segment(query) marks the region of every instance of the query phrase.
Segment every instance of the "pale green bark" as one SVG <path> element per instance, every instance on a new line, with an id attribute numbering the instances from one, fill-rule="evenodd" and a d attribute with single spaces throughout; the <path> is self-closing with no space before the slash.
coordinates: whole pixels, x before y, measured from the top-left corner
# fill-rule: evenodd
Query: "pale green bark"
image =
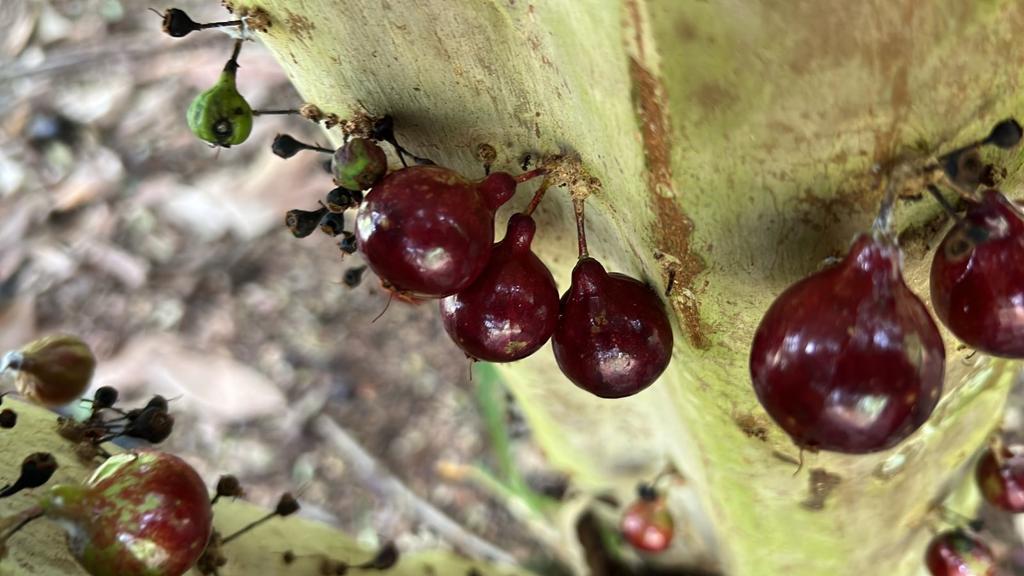
<path id="1" fill-rule="evenodd" d="M 361 102 L 371 113 L 395 116 L 400 140 L 415 153 L 472 175 L 482 173 L 473 152 L 481 142 L 498 149 L 498 169 L 511 170 L 522 152 L 574 149 L 605 186 L 588 204 L 590 248 L 609 268 L 641 277 L 664 289 L 670 269 L 678 274 L 671 301 L 678 327 L 674 361 L 660 382 L 634 398 L 610 402 L 587 396 L 559 375 L 548 350 L 504 370 L 547 456 L 581 487 L 627 489 L 671 460 L 690 481 L 674 495 L 685 541 L 669 560 L 719 566 L 730 575 L 917 574 L 921 569 L 928 505 L 957 486 L 966 464 L 997 424 L 1018 365 L 976 357 L 970 364 L 949 339 L 947 393 L 929 424 L 902 446 L 871 456 L 807 455 L 804 469 L 794 477 L 796 448 L 765 416 L 751 391 L 747 369 L 748 345 L 759 318 L 777 292 L 847 246 L 854 233 L 869 226 L 882 192 L 872 167 L 904 162 L 919 167 L 932 154 L 983 136 L 995 121 L 1024 111 L 1019 91 L 1024 59 L 1024 5 L 1014 0 L 812 0 L 537 0 L 236 0 L 235 7 L 264 7 L 274 21 L 264 40 L 307 101 L 345 117 Z M 576 254 L 568 199 L 555 191 L 541 208 L 539 250 L 564 289 Z M 907 240 L 907 277 L 917 293 L 927 296 L 928 237 L 917 234 Z M 897 224 L 903 231 L 938 216 L 938 207 L 927 201 L 897 206 Z M 1015 153 L 992 156 L 1010 171 L 1006 189 L 1015 193 L 1021 158 Z M 839 477 L 838 485 L 816 496 L 810 486 L 815 469 Z M 748 436 L 742 427 L 766 429 L 766 442 Z M 568 530 L 563 546 L 574 546 Z"/>

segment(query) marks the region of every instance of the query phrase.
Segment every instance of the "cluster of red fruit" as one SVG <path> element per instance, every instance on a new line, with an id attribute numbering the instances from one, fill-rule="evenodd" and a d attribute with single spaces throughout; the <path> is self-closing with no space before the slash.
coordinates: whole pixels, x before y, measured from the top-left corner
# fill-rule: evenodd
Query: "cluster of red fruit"
<path id="1" fill-rule="evenodd" d="M 444 326 L 452 339 L 471 359 L 493 362 L 510 362 L 530 356 L 551 339 L 558 366 L 574 384 L 602 398 L 631 396 L 647 387 L 660 375 L 670 361 L 673 339 L 670 322 L 660 298 L 648 285 L 627 276 L 609 272 L 587 253 L 581 205 L 577 211 L 580 255 L 568 290 L 560 298 L 551 272 L 530 248 L 537 228 L 531 214 L 550 183 L 544 180 L 527 211 L 510 216 L 504 238 L 494 244 L 494 213 L 514 195 L 518 184 L 548 174 L 543 168 L 515 176 L 497 171 L 478 181 L 470 181 L 453 170 L 435 165 L 404 166 L 388 173 L 385 153 L 373 140 L 395 141 L 386 117 L 371 132 L 372 138 L 353 137 L 333 153 L 332 170 L 337 187 L 318 211 L 291 211 L 287 222 L 297 236 L 307 235 L 316 227 L 302 223 L 318 221 L 320 230 L 354 240 L 354 246 L 388 289 L 408 300 L 439 299 Z M 300 150 L 324 150 L 281 134 L 272 148 L 279 156 L 290 157 Z M 356 207 L 353 233 L 343 230 L 343 210 Z M 339 205 L 330 199 L 340 191 L 354 201 Z M 328 218 L 342 221 L 342 226 L 325 226 Z M 395 146 L 404 162 L 404 148 Z"/>
<path id="2" fill-rule="evenodd" d="M 926 421 L 939 400 L 943 385 L 945 352 L 940 333 L 923 302 L 906 286 L 900 271 L 901 252 L 888 230 L 878 230 L 872 235 L 861 235 L 841 262 L 804 279 L 784 291 L 769 308 L 755 334 L 749 361 L 754 388 L 764 408 L 801 448 L 859 454 L 880 451 L 898 444 Z M 963 217 L 952 211 L 955 224 L 938 247 L 931 267 L 931 296 L 936 314 L 955 336 L 970 347 L 995 356 L 1024 359 L 1024 219 L 1021 210 L 996 189 L 963 192 L 968 209 Z M 1013 119 L 1000 123 L 989 137 L 973 146 L 992 144 L 1006 149 L 1018 145 L 1022 129 Z M 929 189 L 941 199 L 935 187 Z"/>

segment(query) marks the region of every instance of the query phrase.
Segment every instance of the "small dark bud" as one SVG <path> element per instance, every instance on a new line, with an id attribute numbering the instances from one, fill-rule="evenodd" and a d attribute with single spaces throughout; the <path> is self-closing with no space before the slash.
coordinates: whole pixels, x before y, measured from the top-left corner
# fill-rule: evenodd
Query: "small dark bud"
<path id="1" fill-rule="evenodd" d="M 294 563 L 296 559 L 296 556 L 294 552 L 290 550 L 286 550 L 282 555 L 282 562 L 287 565 Z"/>
<path id="2" fill-rule="evenodd" d="M 354 195 L 353 191 L 341 187 L 337 187 L 328 192 L 325 198 L 325 204 L 329 211 L 339 213 L 345 210 L 356 206 L 357 202 L 354 199 Z"/>
<path id="3" fill-rule="evenodd" d="M 318 226 L 320 221 L 327 212 L 327 208 L 321 208 L 314 211 L 308 211 L 296 209 L 289 211 L 286 215 L 285 224 L 296 238 L 304 238 L 310 235 Z"/>
<path id="4" fill-rule="evenodd" d="M 8 408 L 0 411 L 0 428 L 9 429 L 15 427 L 17 420 L 17 414 L 15 411 Z"/>
<path id="5" fill-rule="evenodd" d="M 320 221 L 320 228 L 322 232 L 329 236 L 334 237 L 343 232 L 344 222 L 344 218 L 343 214 L 334 212 L 327 212 Z"/>
<path id="6" fill-rule="evenodd" d="M 994 145 L 1000 148 L 1007 149 L 1012 148 L 1018 145 L 1024 133 L 1021 126 L 1016 120 L 1011 118 L 998 123 L 992 130 L 990 134 L 985 138 L 984 143 Z"/>
<path id="7" fill-rule="evenodd" d="M 216 493 L 217 497 L 225 497 L 236 498 L 244 495 L 244 491 L 237 477 L 230 475 L 224 475 L 219 478 L 216 488 Z"/>
<path id="8" fill-rule="evenodd" d="M 371 130 L 371 138 L 378 141 L 382 141 L 391 143 L 395 141 L 394 128 L 394 124 L 393 119 L 389 114 L 376 120 Z"/>
<path id="9" fill-rule="evenodd" d="M 349 268 L 345 273 L 343 277 L 343 284 L 349 288 L 355 288 L 361 283 L 362 277 L 367 267 L 365 266 Z"/>
<path id="10" fill-rule="evenodd" d="M 154 407 L 147 407 L 124 429 L 124 435 L 145 440 L 154 444 L 160 443 L 167 439 L 173 430 L 174 418 L 165 411 Z"/>
<path id="11" fill-rule="evenodd" d="M 283 493 L 281 496 L 275 508 L 275 514 L 282 517 L 288 516 L 296 512 L 300 509 L 300 505 L 291 493 Z"/>
<path id="12" fill-rule="evenodd" d="M 104 386 L 97 389 L 94 394 L 93 403 L 93 410 L 96 411 L 101 409 L 110 408 L 117 402 L 119 395 L 118 391 L 114 388 L 109 386 Z"/>
<path id="13" fill-rule="evenodd" d="M 335 565 L 333 574 L 336 576 L 345 576 L 348 572 L 348 565 L 340 562 Z"/>
<path id="14" fill-rule="evenodd" d="M 201 29 L 201 26 L 190 18 L 184 11 L 176 8 L 170 8 L 164 12 L 163 16 L 162 29 L 164 33 L 177 38 L 184 37 L 190 33 Z"/>
<path id="15" fill-rule="evenodd" d="M 359 190 L 350 190 L 352 201 L 354 205 L 360 204 L 363 200 L 363 191 Z"/>
<path id="16" fill-rule="evenodd" d="M 37 452 L 26 457 L 22 464 L 21 475 L 18 482 L 23 488 L 35 488 L 44 485 L 52 476 L 58 467 L 56 459 L 49 453 L 43 452 Z"/>
<path id="17" fill-rule="evenodd" d="M 275 155 L 285 159 L 290 158 L 303 150 L 308 149 L 307 145 L 295 139 L 287 134 L 278 134 L 274 139 L 272 145 L 272 150 Z"/>
<path id="18" fill-rule="evenodd" d="M 396 546 L 393 542 L 388 542 L 380 549 L 375 557 L 366 563 L 356 566 L 359 568 L 369 570 L 387 570 L 393 567 L 398 562 L 400 554 Z"/>
<path id="19" fill-rule="evenodd" d="M 339 247 L 345 254 L 354 254 L 357 250 L 357 244 L 356 237 L 352 232 L 346 231 L 342 231 L 341 238 L 338 242 Z"/>
<path id="20" fill-rule="evenodd" d="M 169 408 L 169 404 L 166 398 L 160 395 L 154 395 L 147 403 L 144 409 L 153 409 L 158 411 L 167 412 Z"/>
<path id="21" fill-rule="evenodd" d="M 650 484 L 646 483 L 642 483 L 637 486 L 637 494 L 639 499 L 649 502 L 657 500 L 659 496 L 655 488 Z"/>

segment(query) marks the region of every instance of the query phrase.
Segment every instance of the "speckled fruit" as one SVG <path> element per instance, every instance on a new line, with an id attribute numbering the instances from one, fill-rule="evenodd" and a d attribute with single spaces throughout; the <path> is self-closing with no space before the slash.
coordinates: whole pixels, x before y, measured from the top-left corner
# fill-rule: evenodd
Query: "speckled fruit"
<path id="1" fill-rule="evenodd" d="M 901 442 L 928 419 L 941 395 L 944 371 L 944 348 L 938 329 L 922 302 L 908 288 L 901 277 L 899 249 L 893 243 L 861 235 L 841 262 L 806 278 L 784 291 L 769 308 L 756 331 L 749 360 L 754 389 L 764 408 L 800 447 L 850 453 L 865 453 L 883 450 Z"/>
<path id="2" fill-rule="evenodd" d="M 84 485 L 56 485 L 40 501 L 46 517 L 57 520 L 67 531 L 69 548 L 78 562 L 93 576 L 179 576 L 192 567 L 205 549 L 212 527 L 212 511 L 206 486 L 192 467 L 176 456 L 161 452 L 149 451 L 115 455 L 102 464 Z"/>
<path id="3" fill-rule="evenodd" d="M 93 375 L 96 363 L 95 357 L 87 344 L 75 335 L 57 334 L 40 338 L 30 343 L 19 350 L 8 354 L 5 358 L 7 365 L 16 372 L 15 384 L 21 394 L 34 402 L 47 406 L 60 406 L 77 399 L 86 391 Z"/>
<path id="4" fill-rule="evenodd" d="M 441 316 L 446 330 L 455 343 L 468 355 L 479 360 L 494 362 L 510 362 L 528 356 L 544 345 L 554 332 L 558 316 L 559 296 L 551 272 L 532 251 L 530 246 L 536 230 L 535 220 L 524 214 L 514 214 L 509 220 L 505 237 L 493 247 L 490 259 L 482 274 L 467 288 L 440 301 Z"/>
<path id="5" fill-rule="evenodd" d="M 925 562 L 931 576 L 996 576 L 995 560 L 991 550 L 983 542 L 961 530 L 954 530 L 938 534 L 933 538 L 926 551 Z"/>
<path id="6" fill-rule="evenodd" d="M 674 532 L 674 522 L 664 498 L 655 496 L 648 498 L 639 498 L 629 505 L 624 512 L 620 522 L 620 529 L 623 536 L 629 544 L 638 550 L 651 553 L 660 552 L 668 548 L 671 543 Z"/>
<path id="7" fill-rule="evenodd" d="M 986 190 L 979 201 L 970 204 L 962 223 L 951 229 L 938 248 L 931 269 L 931 297 L 937 316 L 962 342 L 987 354 L 1015 358 L 1024 358 L 1024 220 L 1019 209 L 997 190 Z"/>
<path id="8" fill-rule="evenodd" d="M 573 271 L 571 285 L 561 299 L 559 317 L 553 340 L 555 358 L 562 372 L 576 385 L 600 397 L 617 398 L 633 395 L 651 385 L 667 366 L 671 358 L 673 338 L 670 322 L 660 298 L 649 286 L 625 275 L 607 272 L 597 260 L 586 256 L 579 260 Z"/>
<path id="9" fill-rule="evenodd" d="M 996 454 L 991 447 L 980 457 L 975 470 L 975 478 L 980 491 L 989 503 L 1004 510 L 1014 513 L 1024 512 L 1024 455 L 1016 455 L 1007 448 L 1003 448 L 1000 454 L 1000 458 L 996 458 Z"/>
<path id="10" fill-rule="evenodd" d="M 436 166 L 411 166 L 390 173 L 367 194 L 356 215 L 356 235 L 359 249 L 373 271 L 395 290 L 425 297 L 441 297 L 453 294 L 467 287 L 481 274 L 491 254 L 494 232 L 494 212 L 514 194 L 517 182 L 508 174 L 497 172 L 478 182 L 468 181 L 452 170 Z"/>
<path id="11" fill-rule="evenodd" d="M 332 171 L 337 185 L 350 190 L 365 190 L 375 185 L 385 174 L 387 170 L 387 158 L 382 148 L 371 140 L 362 138 L 353 138 L 335 151 L 332 160 Z"/>

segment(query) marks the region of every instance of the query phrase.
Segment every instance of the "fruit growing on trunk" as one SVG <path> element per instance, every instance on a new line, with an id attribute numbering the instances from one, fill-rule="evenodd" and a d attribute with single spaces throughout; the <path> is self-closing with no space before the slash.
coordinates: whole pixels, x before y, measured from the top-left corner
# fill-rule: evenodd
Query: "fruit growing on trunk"
<path id="1" fill-rule="evenodd" d="M 645 484 L 638 487 L 638 498 L 628 506 L 622 516 L 620 523 L 620 530 L 625 539 L 637 550 L 654 553 L 667 549 L 671 543 L 674 532 L 674 522 L 665 500 L 650 486 Z"/>
<path id="2" fill-rule="evenodd" d="M 648 285 L 620 273 L 608 273 L 596 259 L 585 256 L 579 259 L 572 273 L 571 285 L 562 297 L 558 322 L 553 338 L 554 355 L 561 371 L 576 385 L 600 397 L 617 398 L 633 395 L 650 386 L 665 369 L 671 358 L 673 339 L 671 325 L 660 298 Z"/>
<path id="3" fill-rule="evenodd" d="M 332 160 L 332 171 L 337 185 L 350 190 L 365 190 L 375 185 L 385 174 L 387 170 L 387 158 L 382 148 L 371 140 L 363 138 L 352 138 L 334 152 Z"/>
<path id="4" fill-rule="evenodd" d="M 445 328 L 455 343 L 468 355 L 479 360 L 494 362 L 510 362 L 530 355 L 542 346 L 554 332 L 558 316 L 559 298 L 553 277 L 547 267 L 530 249 L 536 228 L 534 220 L 525 214 L 514 214 L 509 220 L 505 237 L 493 247 L 490 259 L 481 275 L 468 287 L 441 300 L 440 309 Z"/>
<path id="5" fill-rule="evenodd" d="M 933 538 L 926 551 L 925 562 L 931 576 L 995 576 L 996 572 L 994 556 L 986 544 L 977 538 L 960 529 L 940 533 Z"/>
<path id="6" fill-rule="evenodd" d="M 890 240 L 861 235 L 841 262 L 804 279 L 785 290 L 771 305 L 755 333 L 750 359 L 753 386 L 763 407 L 800 447 L 850 453 L 865 453 L 883 450 L 900 442 L 925 422 L 941 396 L 944 371 L 944 348 L 938 329 L 922 302 L 911 292 L 901 277 L 899 248 Z"/>
<path id="7" fill-rule="evenodd" d="M 1015 358 L 1024 358 L 1024 249 L 1024 220 L 1019 209 L 999 191 L 990 189 L 983 192 L 979 201 L 970 201 L 966 215 L 951 229 L 937 249 L 931 268 L 931 297 L 937 316 L 962 342 L 987 354 Z"/>
<path id="8" fill-rule="evenodd" d="M 92 576 L 179 576 L 191 568 L 204 550 L 212 530 L 212 511 L 206 486 L 192 467 L 176 456 L 164 452 L 146 451 L 115 455 L 104 462 L 83 485 L 54 485 L 42 499 L 40 504 L 46 516 L 57 521 L 66 529 L 69 548 L 76 559 Z"/>
<path id="9" fill-rule="evenodd" d="M 34 341 L 17 351 L 9 353 L 4 359 L 4 366 L 17 372 L 15 383 L 19 392 L 28 399 L 46 406 L 58 406 L 66 404 L 80 397 L 87 389 L 95 370 L 96 360 L 89 346 L 77 336 L 59 334 L 44 337 Z"/>
<path id="10" fill-rule="evenodd" d="M 1007 511 L 1014 513 L 1024 512 L 1024 456 L 1018 455 L 1004 448 L 989 448 L 978 461 L 975 471 L 975 476 L 978 487 L 984 497 L 990 504 Z"/>
<path id="11" fill-rule="evenodd" d="M 395 290 L 425 297 L 445 297 L 468 287 L 482 272 L 490 256 L 494 234 L 494 212 L 515 193 L 516 180 L 507 173 L 497 172 L 478 182 L 470 182 L 450 169 L 434 166 L 411 166 L 393 172 L 382 179 L 365 197 L 356 216 L 356 233 L 358 246 L 371 269 Z"/>

